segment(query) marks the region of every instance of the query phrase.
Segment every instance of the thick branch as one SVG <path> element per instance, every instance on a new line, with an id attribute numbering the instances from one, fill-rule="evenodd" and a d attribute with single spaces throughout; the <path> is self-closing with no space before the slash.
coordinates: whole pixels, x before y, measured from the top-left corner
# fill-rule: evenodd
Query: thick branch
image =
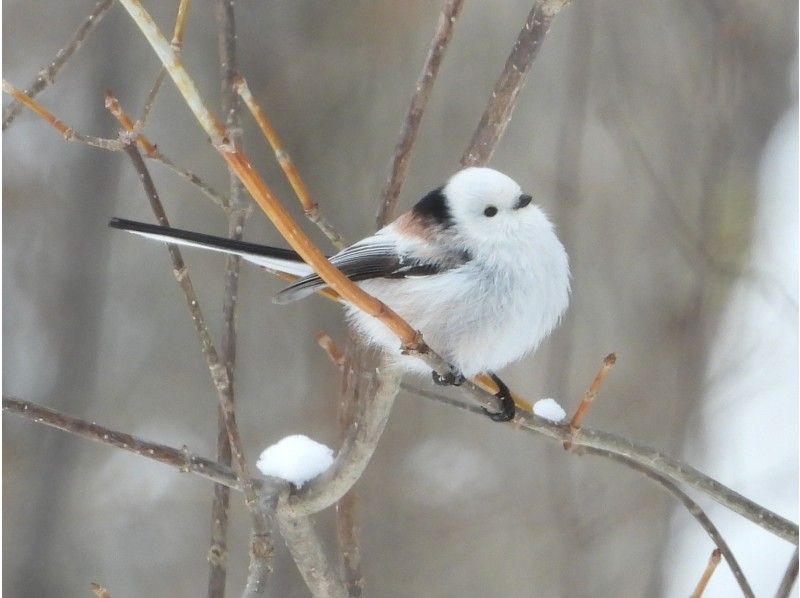
<path id="1" fill-rule="evenodd" d="M 425 109 L 447 47 L 453 34 L 454 26 L 463 6 L 463 0 L 447 0 L 440 15 L 423 67 L 416 84 L 415 91 L 396 146 L 385 185 L 382 191 L 376 223 L 379 228 L 387 224 L 391 219 L 406 177 L 411 154 Z"/>
<path id="2" fill-rule="evenodd" d="M 468 147 L 461 159 L 461 166 L 481 166 L 486 164 L 490 159 L 512 116 L 520 92 L 525 83 L 530 67 L 537 56 L 546 35 L 554 18 L 569 0 L 536 0 L 506 62 L 505 66 L 494 87 L 487 106 Z"/>
<path id="3" fill-rule="evenodd" d="M 399 390 L 400 373 L 388 365 L 381 364 L 381 368 L 374 373 L 374 384 L 378 385 L 370 404 L 360 404 L 359 414 L 348 433 L 331 468 L 298 491 L 287 498 L 285 508 L 295 516 L 308 515 L 318 512 L 334 504 L 346 493 L 361 476 L 375 449 L 387 422 L 391 408 Z"/>
<path id="4" fill-rule="evenodd" d="M 113 0 L 102 0 L 97 3 L 92 11 L 75 32 L 67 44 L 57 52 L 56 56 L 47 68 L 41 70 L 36 78 L 28 87 L 25 93 L 29 98 L 33 98 L 47 87 L 55 82 L 55 77 L 68 60 L 80 47 L 91 31 L 96 27 L 113 4 Z M 23 102 L 16 98 L 3 112 L 2 129 L 6 131 L 23 107 Z"/>
<path id="5" fill-rule="evenodd" d="M 314 529 L 312 520 L 305 516 L 294 517 L 282 502 L 278 507 L 276 517 L 280 532 L 307 586 L 315 598 L 343 598 L 348 595 L 342 583 L 324 552 L 321 541 Z M 281 500 L 286 500 L 284 495 Z"/>

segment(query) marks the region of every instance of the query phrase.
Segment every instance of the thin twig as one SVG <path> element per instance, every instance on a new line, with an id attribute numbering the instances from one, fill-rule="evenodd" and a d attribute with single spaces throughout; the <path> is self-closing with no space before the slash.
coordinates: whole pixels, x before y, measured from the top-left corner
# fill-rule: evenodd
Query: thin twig
<path id="1" fill-rule="evenodd" d="M 47 122 L 53 127 L 58 130 L 66 141 L 78 142 L 102 149 L 113 151 L 121 151 L 124 145 L 118 140 L 101 138 L 80 134 L 71 127 L 62 121 L 37 101 L 27 95 L 4 79 L 2 85 L 3 92 L 15 98 L 19 103 L 32 111 Z"/>
<path id="2" fill-rule="evenodd" d="M 698 504 L 694 501 L 670 479 L 658 472 L 650 465 L 639 463 L 627 457 L 600 449 L 586 449 L 587 453 L 598 455 L 621 463 L 645 475 L 658 483 L 678 499 L 703 528 L 725 558 L 726 562 L 738 583 L 743 594 L 747 598 L 753 598 L 754 594 L 743 572 L 728 545 L 716 527 Z"/>
<path id="3" fill-rule="evenodd" d="M 462 157 L 460 162 L 463 167 L 485 165 L 491 157 L 510 120 L 520 92 L 525 83 L 527 75 L 554 18 L 570 0 L 536 0 L 506 62 L 505 66 L 494 87 L 487 106 L 468 147 Z"/>
<path id="4" fill-rule="evenodd" d="M 573 416 L 570 421 L 570 428 L 574 435 L 581 427 L 584 419 L 590 408 L 597 396 L 606 378 L 616 362 L 616 355 L 613 352 L 604 358 L 602 365 L 583 397 Z M 570 449 L 572 442 L 564 442 L 564 449 Z"/>
<path id="5" fill-rule="evenodd" d="M 702 575 L 690 597 L 693 598 L 701 598 L 707 586 L 707 585 L 720 562 L 722 555 L 720 548 L 715 548 L 712 552 Z"/>
<path id="6" fill-rule="evenodd" d="M 188 12 L 191 4 L 191 0 L 181 0 L 178 8 L 175 25 L 173 29 L 173 36 L 170 44 L 178 55 L 182 51 L 183 39 L 188 18 Z M 166 69 L 162 66 L 146 99 L 141 116 L 137 122 L 136 127 L 139 131 L 143 130 L 154 105 L 157 97 L 167 73 Z"/>
<path id="7" fill-rule="evenodd" d="M 385 226 L 392 218 L 407 172 L 411 154 L 425 109 L 433 88 L 438 72 L 454 30 L 454 26 L 463 6 L 463 0 L 447 0 L 442 10 L 421 71 L 416 83 L 415 90 L 394 151 L 385 185 L 381 193 L 376 223 L 378 228 Z"/>
<path id="8" fill-rule="evenodd" d="M 27 88 L 25 94 L 32 99 L 47 87 L 55 82 L 55 77 L 72 55 L 79 49 L 83 42 L 91 32 L 99 23 L 112 5 L 114 0 L 102 0 L 97 3 L 92 11 L 73 34 L 68 43 L 58 51 L 55 57 L 48 67 L 41 70 L 36 78 Z M 23 107 L 24 102 L 17 98 L 3 111 L 2 129 L 6 131 Z"/>
<path id="9" fill-rule="evenodd" d="M 2 407 L 4 412 L 22 416 L 34 422 L 64 431 L 92 441 L 112 446 L 173 467 L 183 473 L 191 473 L 220 484 L 239 490 L 241 486 L 235 473 L 229 468 L 189 452 L 188 448 L 178 449 L 141 439 L 135 436 L 108 428 L 26 401 L 9 396 L 3 396 Z"/>
<path id="10" fill-rule="evenodd" d="M 318 227 L 334 246 L 342 251 L 349 243 L 335 229 L 320 210 L 318 204 L 312 198 L 309 191 L 291 157 L 285 148 L 281 139 L 266 113 L 258 103 L 250 90 L 246 80 L 243 76 L 238 75 L 235 82 L 235 89 L 242 98 L 272 149 L 278 162 L 300 203 L 307 218 Z"/>
<path id="11" fill-rule="evenodd" d="M 513 422 L 508 424 L 516 429 L 538 434 L 563 442 L 571 440 L 574 446 L 602 450 L 624 457 L 640 465 L 649 467 L 673 481 L 687 486 L 705 494 L 726 508 L 740 515 L 773 534 L 793 544 L 798 545 L 798 525 L 763 507 L 689 465 L 655 449 L 613 434 L 584 427 L 573 437 L 569 424 L 556 424 L 527 412 L 519 412 Z M 482 409 L 478 406 L 409 385 L 401 386 L 420 396 L 474 413 L 485 415 Z"/>
<path id="12" fill-rule="evenodd" d="M 188 182 L 198 187 L 210 200 L 227 213 L 230 209 L 230 198 L 217 191 L 207 184 L 196 174 L 175 164 L 172 160 L 161 153 L 155 145 L 151 143 L 145 135 L 137 131 L 136 126 L 111 90 L 107 90 L 105 100 L 105 106 L 120 123 L 126 131 L 135 135 L 135 140 L 143 152 L 144 156 L 161 164 Z"/>
<path id="13" fill-rule="evenodd" d="M 173 272 L 182 290 L 199 338 L 202 352 L 206 360 L 218 397 L 221 409 L 225 416 L 226 428 L 231 444 L 234 467 L 241 481 L 248 508 L 253 514 L 257 507 L 257 497 L 250 478 L 232 403 L 229 398 L 229 386 L 230 382 L 227 370 L 212 341 L 185 264 L 178 248 L 171 244 L 167 245 L 173 267 Z M 165 212 L 148 170 L 135 144 L 130 143 L 125 145 L 125 150 L 131 159 L 143 185 L 152 210 L 161 226 L 170 226 Z"/>
<path id="14" fill-rule="evenodd" d="M 218 51 L 220 66 L 221 92 L 221 107 L 229 134 L 229 141 L 235 149 L 241 147 L 242 137 L 238 98 L 234 87 L 237 74 L 236 31 L 234 5 L 233 0 L 216 0 L 216 17 L 218 25 Z M 268 578 L 272 571 L 272 558 L 274 553 L 269 522 L 266 515 L 266 506 L 259 502 L 251 510 L 253 516 L 249 552 L 250 562 L 244 596 L 253 596 L 263 593 Z M 235 402 L 236 329 L 235 325 L 238 300 L 238 287 L 240 264 L 239 256 L 229 255 L 226 259 L 223 312 L 222 357 L 229 378 L 228 397 L 232 410 Z M 229 516 L 229 489 L 217 485 L 212 508 L 212 529 L 211 546 L 225 555 L 227 544 L 227 528 Z M 243 207 L 245 200 L 243 187 L 233 172 L 229 171 L 230 200 L 228 218 L 228 237 L 241 241 L 248 212 Z M 217 451 L 219 460 L 226 464 L 230 463 L 232 454 L 226 414 L 219 410 Z M 225 558 L 210 563 L 209 582 L 209 597 L 223 596 L 226 576 Z"/>
<path id="15" fill-rule="evenodd" d="M 798 575 L 798 560 L 799 556 L 796 548 L 776 593 L 776 598 L 788 598 L 796 582 Z"/>

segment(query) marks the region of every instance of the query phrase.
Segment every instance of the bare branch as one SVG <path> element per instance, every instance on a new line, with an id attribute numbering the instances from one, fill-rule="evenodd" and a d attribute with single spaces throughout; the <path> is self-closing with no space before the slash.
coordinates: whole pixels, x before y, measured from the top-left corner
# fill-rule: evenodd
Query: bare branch
<path id="1" fill-rule="evenodd" d="M 463 6 L 463 0 L 447 0 L 442 10 L 421 72 L 417 80 L 414 94 L 397 142 L 386 182 L 382 191 L 376 223 L 379 229 L 391 220 L 406 176 L 412 150 L 415 142 L 422 118 L 447 47 L 452 37 L 454 26 Z"/>
<path id="2" fill-rule="evenodd" d="M 279 504 L 276 517 L 280 532 L 306 584 L 315 598 L 342 598 L 348 595 L 342 583 L 324 552 L 321 542 L 313 527 L 313 523 L 309 517 L 291 515 L 291 509 L 284 507 L 286 498 L 284 494 Z"/>
<path id="3" fill-rule="evenodd" d="M 359 413 L 340 449 L 333 465 L 324 473 L 310 482 L 299 491 L 289 496 L 285 502 L 285 508 L 289 509 L 289 513 L 295 516 L 309 515 L 321 511 L 338 501 L 353 485 L 359 479 L 374 451 L 387 422 L 392 405 L 399 390 L 400 373 L 387 364 L 383 363 L 373 375 L 374 381 L 369 382 L 377 385 L 374 398 L 369 404 L 360 406 Z"/>
<path id="4" fill-rule="evenodd" d="M 715 548 L 712 552 L 706 567 L 691 596 L 691 598 L 701 598 L 705 590 L 707 585 L 716 569 L 721 559 L 722 554 L 719 548 Z"/>
<path id="5" fill-rule="evenodd" d="M 99 23 L 112 5 L 114 0 L 100 0 L 88 16 L 74 33 L 67 44 L 57 52 L 56 56 L 47 68 L 41 70 L 36 78 L 27 88 L 25 94 L 30 98 L 34 97 L 47 87 L 55 82 L 55 77 L 72 55 L 79 49 L 83 42 L 91 32 Z M 2 128 L 4 131 L 9 127 L 24 105 L 23 101 L 17 98 L 3 111 Z"/>
<path id="6" fill-rule="evenodd" d="M 207 459 L 194 455 L 185 447 L 180 450 L 164 445 L 144 440 L 132 435 L 101 426 L 33 403 L 8 396 L 3 396 L 2 411 L 21 416 L 32 421 L 70 433 L 95 442 L 109 445 L 170 466 L 184 473 L 191 473 L 220 484 L 239 490 L 241 486 L 235 473 L 229 468 Z"/>
<path id="7" fill-rule="evenodd" d="M 297 197 L 307 218 L 318 227 L 334 246 L 342 251 L 349 243 L 335 229 L 320 210 L 318 205 L 311 197 L 310 193 L 292 159 L 286 150 L 280 137 L 265 112 L 258 103 L 250 90 L 245 78 L 239 75 L 234 84 L 237 92 L 242 98 L 272 149 L 278 162 Z"/>
<path id="8" fill-rule="evenodd" d="M 460 162 L 463 167 L 485 165 L 490 159 L 510 120 L 520 92 L 525 83 L 530 68 L 537 55 L 554 18 L 570 0 L 536 0 L 506 62 L 505 66 L 494 87 L 487 106 L 469 145 Z"/>
<path id="9" fill-rule="evenodd" d="M 182 51 L 183 39 L 188 18 L 188 12 L 191 4 L 191 0 L 180 0 L 175 25 L 173 31 L 173 37 L 170 43 L 177 55 Z M 136 124 L 137 130 L 143 130 L 150 113 L 155 103 L 157 97 L 167 73 L 166 69 L 162 66 L 148 95 L 143 108 L 142 114 Z"/>
<path id="10" fill-rule="evenodd" d="M 596 398 L 608 374 L 616 362 L 616 355 L 612 353 L 605 357 L 602 365 L 583 397 L 570 422 L 570 427 L 574 435 L 581 427 L 582 423 L 592 404 Z M 571 442 L 564 442 L 564 449 L 571 449 Z"/>
<path id="11" fill-rule="evenodd" d="M 754 594 L 738 563 L 723 537 L 699 505 L 695 502 L 673 482 L 665 476 L 660 474 L 650 465 L 639 463 L 629 458 L 602 449 L 585 449 L 589 454 L 596 454 L 621 463 L 645 475 L 658 483 L 676 497 L 703 528 L 722 554 L 737 581 L 744 596 L 748 598 L 753 598 Z"/>
<path id="12" fill-rule="evenodd" d="M 798 575 L 798 550 L 796 549 L 792 557 L 779 587 L 776 593 L 776 598 L 788 598 L 796 582 Z"/>
<path id="13" fill-rule="evenodd" d="M 226 428 L 231 444 L 234 465 L 242 483 L 246 503 L 251 512 L 256 508 L 257 499 L 249 476 L 238 428 L 236 424 L 234 408 L 230 396 L 230 381 L 227 370 L 222 362 L 210 336 L 183 259 L 180 252 L 176 246 L 169 244 L 167 246 L 172 262 L 174 274 L 183 292 L 199 337 L 202 352 L 208 366 L 226 423 Z M 125 145 L 125 150 L 131 159 L 142 182 L 153 212 L 160 225 L 169 226 L 169 222 L 148 170 L 139 152 L 133 143 Z"/>
<path id="14" fill-rule="evenodd" d="M 196 186 L 214 203 L 225 211 L 229 212 L 230 199 L 208 185 L 194 173 L 177 165 L 159 151 L 157 147 L 149 141 L 145 135 L 137 132 L 135 125 L 112 92 L 109 89 L 106 93 L 105 106 L 120 123 L 126 131 L 135 135 L 136 142 L 147 157 L 161 164 L 188 182 Z"/>
<path id="15" fill-rule="evenodd" d="M 687 464 L 652 448 L 613 434 L 584 427 L 573 437 L 568 424 L 555 424 L 530 413 L 519 412 L 509 426 L 564 442 L 571 439 L 574 446 L 600 450 L 626 458 L 640 465 L 648 467 L 674 482 L 683 484 L 705 494 L 726 508 L 742 516 L 777 536 L 796 545 L 798 544 L 798 525 L 761 506 Z M 478 406 L 404 384 L 402 388 L 420 396 L 486 417 L 484 413 Z"/>
<path id="16" fill-rule="evenodd" d="M 29 97 L 19 89 L 9 83 L 5 80 L 2 81 L 3 92 L 15 98 L 19 103 L 32 111 L 44 120 L 59 132 L 66 141 L 77 142 L 81 143 L 102 149 L 113 151 L 121 151 L 123 144 L 118 140 L 100 138 L 81 134 L 77 132 L 71 127 L 62 121 L 37 101 Z"/>

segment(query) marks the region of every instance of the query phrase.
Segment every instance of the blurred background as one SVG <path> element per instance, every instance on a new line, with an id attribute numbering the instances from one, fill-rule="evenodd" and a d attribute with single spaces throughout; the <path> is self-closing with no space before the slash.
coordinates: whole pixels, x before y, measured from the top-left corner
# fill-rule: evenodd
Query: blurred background
<path id="1" fill-rule="evenodd" d="M 587 422 L 675 455 L 787 518 L 798 520 L 797 3 L 765 0 L 575 0 L 556 18 L 491 165 L 515 178 L 553 218 L 572 260 L 573 302 L 561 327 L 536 353 L 503 372 L 505 381 L 531 399 L 555 397 L 571 412 L 606 354 L 616 350 L 619 360 Z M 591 456 L 573 457 L 554 443 L 412 395 L 401 394 L 375 456 L 357 487 L 367 593 L 374 596 L 686 596 L 694 587 L 714 546 L 685 509 L 639 474 Z M 152 221 L 140 184 L 126 156 L 66 142 L 32 115 L 23 113 L 3 137 L 3 391 L 121 430 L 208 456 L 215 455 L 217 402 L 195 333 L 163 247 L 105 227 L 110 215 Z M 3 590 L 10 596 L 87 596 L 91 581 L 105 584 L 113 596 L 205 595 L 212 484 L 158 464 L 9 416 L 3 418 Z M 354 240 L 373 230 L 378 195 L 442 2 L 345 1 L 236 2 L 240 67 L 271 116 L 317 201 L 341 233 Z M 321 328 L 343 343 L 346 333 L 337 306 L 315 298 L 285 307 L 269 302 L 282 283 L 243 265 L 239 297 L 238 416 L 251 464 L 262 449 L 287 434 L 302 433 L 336 447 L 339 376 L 313 338 Z M 428 107 L 400 202 L 403 209 L 454 172 L 532 1 L 466 2 Z M 113 89 L 132 114 L 139 114 L 160 65 L 122 7 L 116 5 L 39 100 L 82 133 L 114 137 L 118 127 L 102 106 L 105 89 Z M 93 7 L 94 1 L 5 0 L 3 77 L 22 88 L 55 54 Z M 164 153 L 226 190 L 228 174 L 168 80 L 145 131 Z M 757 595 L 773 595 L 794 547 L 699 496 L 739 559 Z M 210 103 L 220 105 L 214 3 L 194 1 L 185 42 L 184 60 Z M 173 225 L 220 235 L 228 230 L 222 213 L 194 188 L 153 163 L 149 164 Z M 215 340 L 221 331 L 224 257 L 188 250 L 184 254 Z M 228 590 L 238 595 L 246 577 L 248 522 L 239 494 L 232 495 Z M 299 220 L 303 215 L 252 121 L 245 116 L 245 148 Z M 269 595 L 304 597 L 309 594 L 280 541 Z M 258 209 L 247 222 L 246 240 L 284 245 Z M 735 582 L 723 562 L 710 583 L 707 596 L 737 595 Z M 172 30 L 177 2 L 146 2 L 165 31 Z M 316 518 L 329 548 L 336 542 L 331 509 Z M 320 233 L 304 220 L 305 228 L 326 248 Z"/>

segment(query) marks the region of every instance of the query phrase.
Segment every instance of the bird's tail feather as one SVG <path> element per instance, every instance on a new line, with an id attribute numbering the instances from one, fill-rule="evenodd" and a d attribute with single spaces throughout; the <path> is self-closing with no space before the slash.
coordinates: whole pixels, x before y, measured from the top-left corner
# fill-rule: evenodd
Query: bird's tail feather
<path id="1" fill-rule="evenodd" d="M 238 255 L 248 261 L 270 270 L 302 277 L 312 273 L 312 269 L 304 263 L 298 254 L 294 251 L 209 235 L 201 233 L 146 223 L 115 218 L 109 220 L 110 227 L 126 231 L 152 239 L 174 244 L 196 247 L 225 253 Z"/>

